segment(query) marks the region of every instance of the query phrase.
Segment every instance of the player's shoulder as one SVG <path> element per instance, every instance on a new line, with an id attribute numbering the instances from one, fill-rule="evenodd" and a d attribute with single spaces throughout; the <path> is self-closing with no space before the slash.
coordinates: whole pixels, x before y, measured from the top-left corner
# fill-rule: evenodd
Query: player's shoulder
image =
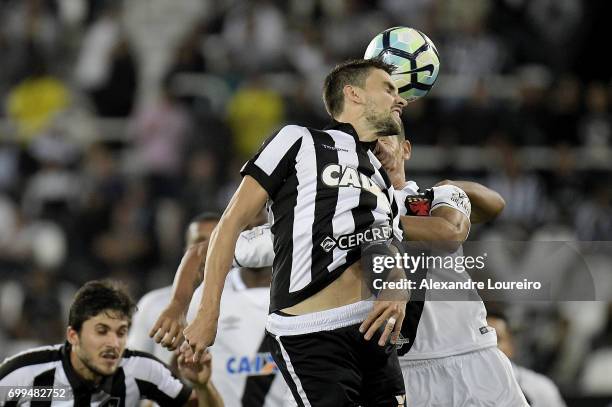
<path id="1" fill-rule="evenodd" d="M 40 365 L 46 365 L 50 363 L 60 361 L 62 358 L 62 352 L 63 344 L 56 344 L 58 345 L 45 346 L 28 349 L 6 359 L 0 364 L 0 380 L 17 370 L 26 367 L 30 367 L 34 368 Z"/>
<path id="2" fill-rule="evenodd" d="M 123 353 L 121 365 L 127 372 L 134 372 L 143 369 L 149 369 L 153 367 L 163 368 L 167 368 L 167 365 L 160 359 L 151 353 L 143 351 L 130 349 L 126 348 Z"/>
<path id="3" fill-rule="evenodd" d="M 404 191 L 410 195 L 415 195 L 424 194 L 424 191 L 421 191 L 418 185 L 415 181 L 410 180 L 406 182 L 404 186 L 401 190 Z"/>
<path id="4" fill-rule="evenodd" d="M 309 131 L 307 127 L 296 124 L 286 124 L 280 128 L 279 133 L 284 132 L 302 132 Z"/>
<path id="5" fill-rule="evenodd" d="M 162 361 L 151 353 L 143 351 L 126 348 L 122 356 L 123 360 L 128 362 L 141 360 L 148 361 L 147 363 L 159 363 L 164 364 Z"/>
<path id="6" fill-rule="evenodd" d="M 137 305 L 139 310 L 142 310 L 152 305 L 160 303 L 164 305 L 170 300 L 172 291 L 172 286 L 167 286 L 150 291 L 147 293 L 139 300 Z"/>
<path id="7" fill-rule="evenodd" d="M 261 151 L 269 151 L 273 156 L 282 155 L 284 149 L 288 152 L 289 148 L 297 144 L 301 145 L 303 139 L 306 134 L 309 134 L 308 129 L 305 127 L 293 124 L 287 124 L 282 127 L 270 135 L 262 144 Z"/>

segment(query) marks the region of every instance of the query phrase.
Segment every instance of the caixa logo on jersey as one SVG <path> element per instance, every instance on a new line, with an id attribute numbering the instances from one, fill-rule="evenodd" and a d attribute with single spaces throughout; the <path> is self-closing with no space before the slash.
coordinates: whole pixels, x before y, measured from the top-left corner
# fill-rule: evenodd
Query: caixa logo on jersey
<path id="1" fill-rule="evenodd" d="M 332 250 L 336 247 L 345 250 L 360 246 L 361 244 L 382 241 L 389 239 L 392 234 L 392 228 L 387 225 L 383 225 L 371 228 L 364 231 L 343 235 L 336 239 L 328 236 L 322 241 L 320 245 L 325 252 L 328 252 Z"/>
<path id="2" fill-rule="evenodd" d="M 254 376 L 275 374 L 278 370 L 277 366 L 269 352 L 264 353 L 259 353 L 254 356 L 253 355 L 235 356 L 228 358 L 226 365 L 227 372 L 232 375 L 241 375 Z"/>
<path id="3" fill-rule="evenodd" d="M 321 178 L 324 184 L 330 187 L 352 187 L 366 190 L 378 196 L 383 195 L 380 187 L 376 184 L 367 176 L 352 167 L 339 165 L 340 164 L 328 164 L 323 170 L 321 174 Z"/>

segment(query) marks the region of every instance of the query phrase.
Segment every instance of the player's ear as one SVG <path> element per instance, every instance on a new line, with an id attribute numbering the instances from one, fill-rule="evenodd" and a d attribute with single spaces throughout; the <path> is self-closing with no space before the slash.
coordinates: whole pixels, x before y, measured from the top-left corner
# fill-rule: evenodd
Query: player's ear
<path id="1" fill-rule="evenodd" d="M 345 85 L 343 89 L 343 93 L 346 100 L 350 101 L 356 104 L 362 104 L 364 101 L 363 89 L 360 88 L 356 86 L 350 85 Z"/>
<path id="2" fill-rule="evenodd" d="M 73 346 L 77 344 L 78 342 L 78 332 L 71 327 L 69 325 L 66 332 L 66 337 L 69 343 Z"/>
<path id="3" fill-rule="evenodd" d="M 402 155 L 404 160 L 409 160 L 411 156 L 411 144 L 408 140 L 404 140 L 402 144 Z"/>

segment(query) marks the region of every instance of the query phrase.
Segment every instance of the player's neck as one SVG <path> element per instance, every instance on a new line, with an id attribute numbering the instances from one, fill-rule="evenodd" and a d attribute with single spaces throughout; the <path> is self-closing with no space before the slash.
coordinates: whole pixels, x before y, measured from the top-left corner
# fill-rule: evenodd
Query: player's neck
<path id="1" fill-rule="evenodd" d="M 84 364 L 73 349 L 70 353 L 70 362 L 73 368 L 77 375 L 81 377 L 83 380 L 91 382 L 96 384 L 96 385 L 100 383 L 102 379 L 102 376 L 96 373 Z"/>
<path id="2" fill-rule="evenodd" d="M 345 111 L 334 119 L 339 122 L 351 124 L 357 133 L 359 140 L 363 142 L 370 142 L 378 140 L 378 135 L 376 131 L 366 119 L 364 115 L 353 112 Z"/>

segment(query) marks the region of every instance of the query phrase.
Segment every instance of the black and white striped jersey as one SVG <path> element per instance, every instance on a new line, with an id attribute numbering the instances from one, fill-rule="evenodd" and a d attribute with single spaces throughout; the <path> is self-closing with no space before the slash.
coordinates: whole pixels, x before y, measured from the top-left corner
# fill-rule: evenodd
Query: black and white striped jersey
<path id="1" fill-rule="evenodd" d="M 319 130 L 293 125 L 286 126 L 267 140 L 255 156 L 242 167 L 241 174 L 251 176 L 267 191 L 270 200 L 269 207 L 273 220 L 274 250 L 275 254 L 271 290 L 270 313 L 297 304 L 327 286 L 361 257 L 360 245 L 364 243 L 402 237 L 397 206 L 392 185 L 386 173 L 372 151 L 375 143 L 360 142 L 356 132 L 350 124 L 334 122 L 328 129 Z"/>
<path id="2" fill-rule="evenodd" d="M 70 344 L 66 344 L 37 348 L 26 351 L 5 360 L 0 367 L 0 393 L 0 404 L 6 407 L 21 406 L 56 407 L 60 406 L 123 407 L 138 406 L 141 399 L 151 400 L 162 406 L 183 406 L 189 398 L 192 390 L 189 386 L 174 376 L 166 365 L 148 353 L 125 350 L 120 365 L 114 374 L 105 378 L 98 386 L 94 386 L 77 375 L 70 362 Z M 57 399 L 44 401 L 38 400 L 32 401 L 27 398 L 8 398 L 8 392 L 16 387 L 27 388 L 50 388 L 62 390 Z"/>

